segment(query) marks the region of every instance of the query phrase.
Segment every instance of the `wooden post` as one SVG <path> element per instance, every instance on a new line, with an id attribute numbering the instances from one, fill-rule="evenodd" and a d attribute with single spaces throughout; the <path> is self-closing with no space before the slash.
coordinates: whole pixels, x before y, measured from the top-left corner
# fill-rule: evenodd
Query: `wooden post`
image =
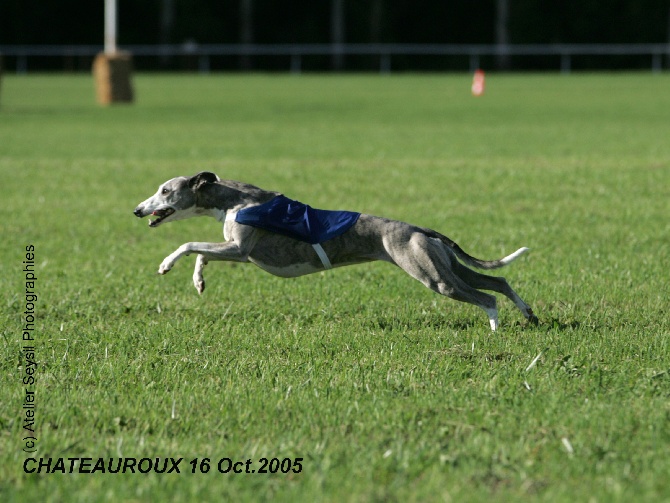
<path id="1" fill-rule="evenodd" d="M 99 53 L 94 60 L 93 66 L 93 70 L 96 86 L 96 93 L 98 102 L 103 105 L 107 105 L 115 103 L 132 103 L 134 99 L 134 94 L 131 81 L 132 65 L 132 59 L 129 53 L 118 52 L 112 55 L 104 53 Z"/>
<path id="2" fill-rule="evenodd" d="M 131 80 L 132 70 L 132 57 L 130 53 L 118 51 L 116 46 L 117 34 L 117 13 L 116 0 L 105 0 L 105 19 L 104 52 L 98 54 L 94 60 L 93 67 L 93 72 L 96 88 L 97 101 L 104 106 L 115 103 L 131 103 L 135 99 Z"/>

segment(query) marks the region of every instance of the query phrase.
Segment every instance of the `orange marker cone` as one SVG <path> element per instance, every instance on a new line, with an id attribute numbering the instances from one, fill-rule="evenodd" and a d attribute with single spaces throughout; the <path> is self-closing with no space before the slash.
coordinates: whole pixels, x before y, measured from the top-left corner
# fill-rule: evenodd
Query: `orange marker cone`
<path id="1" fill-rule="evenodd" d="M 479 96 L 483 95 L 485 88 L 485 72 L 479 69 L 474 72 L 474 75 L 471 89 L 473 96 Z"/>

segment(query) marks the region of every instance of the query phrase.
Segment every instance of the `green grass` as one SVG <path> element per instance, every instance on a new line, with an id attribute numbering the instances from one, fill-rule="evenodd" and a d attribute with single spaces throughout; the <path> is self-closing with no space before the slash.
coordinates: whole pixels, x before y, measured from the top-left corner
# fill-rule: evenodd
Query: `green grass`
<path id="1" fill-rule="evenodd" d="M 668 75 L 490 75 L 484 98 L 469 96 L 470 76 L 135 76 L 136 105 L 98 108 L 90 76 L 4 76 L 0 99 L 0 170 L 3 188 L 0 228 L 0 370 L 0 500 L 5 501 L 487 501 L 667 501 L 670 497 L 670 341 L 668 269 L 670 258 L 670 84 Z M 541 317 L 539 327 L 529 327 L 508 300 L 500 299 L 501 331 L 491 334 L 483 311 L 439 297 L 388 264 L 368 264 L 292 280 L 277 279 L 250 265 L 212 263 L 206 270 L 208 289 L 200 298 L 191 284 L 193 258 L 184 258 L 165 278 L 154 274 L 162 259 L 184 241 L 222 240 L 220 225 L 208 218 L 179 222 L 153 230 L 132 215 L 132 209 L 167 178 L 204 170 L 277 190 L 318 207 L 351 209 L 405 220 L 442 231 L 479 258 L 495 258 L 526 245 L 533 251 L 502 272 Z M 192 458 L 211 458 L 212 468 L 208 474 L 23 474 L 22 437 L 24 360 L 19 353 L 25 297 L 22 263 L 28 243 L 36 247 L 38 457 L 183 457 L 182 473 Z M 218 474 L 215 464 L 224 457 L 240 460 L 303 458 L 301 474 Z"/>

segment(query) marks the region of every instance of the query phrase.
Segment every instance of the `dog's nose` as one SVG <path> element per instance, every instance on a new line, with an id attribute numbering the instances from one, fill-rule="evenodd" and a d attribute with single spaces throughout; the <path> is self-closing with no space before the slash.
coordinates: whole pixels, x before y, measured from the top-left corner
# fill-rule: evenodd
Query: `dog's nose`
<path id="1" fill-rule="evenodd" d="M 135 208 L 134 212 L 133 212 L 135 216 L 140 217 L 142 216 L 142 211 L 140 207 L 138 206 L 139 207 Z"/>

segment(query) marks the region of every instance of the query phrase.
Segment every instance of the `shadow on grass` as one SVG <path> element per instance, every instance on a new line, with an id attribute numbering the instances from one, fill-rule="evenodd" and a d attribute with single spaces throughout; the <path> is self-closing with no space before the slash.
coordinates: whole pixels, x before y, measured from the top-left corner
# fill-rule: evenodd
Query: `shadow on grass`
<path id="1" fill-rule="evenodd" d="M 449 357 L 456 358 L 466 361 L 480 362 L 483 361 L 491 363 L 496 362 L 512 362 L 516 357 L 515 355 L 509 352 L 481 352 L 479 351 L 475 353 L 470 349 L 462 345 L 458 345 L 442 350 L 441 353 Z"/>
<path id="2" fill-rule="evenodd" d="M 488 327 L 488 323 L 485 318 L 479 318 L 475 317 L 470 319 L 460 318 L 437 317 L 433 318 L 416 318 L 408 319 L 391 316 L 389 317 L 379 317 L 367 323 L 368 328 L 375 329 L 380 329 L 383 331 L 393 331 L 397 330 L 408 331 L 427 329 L 459 331 L 463 331 L 481 327 Z M 555 327 L 555 320 L 551 320 L 549 324 L 540 322 L 538 326 L 525 320 L 523 321 L 514 321 L 501 329 L 512 328 L 516 330 L 534 330 L 540 327 L 548 326 L 550 329 Z M 560 329 L 571 328 L 575 328 L 579 326 L 579 322 L 574 322 L 576 326 L 570 324 L 562 324 Z"/>
<path id="3" fill-rule="evenodd" d="M 447 330 L 464 330 L 474 328 L 477 324 L 476 320 L 453 319 L 432 317 L 428 318 L 411 318 L 413 319 L 400 318 L 393 316 L 388 317 L 380 317 L 369 320 L 366 324 L 368 328 L 380 330 L 387 332 L 396 331 L 412 331 L 424 329 Z"/>
<path id="4" fill-rule="evenodd" d="M 546 331 L 554 330 L 559 331 L 576 330 L 582 327 L 582 322 L 575 320 L 562 321 L 557 318 L 551 318 L 546 321 L 540 322 L 539 327 L 546 329 Z"/>

